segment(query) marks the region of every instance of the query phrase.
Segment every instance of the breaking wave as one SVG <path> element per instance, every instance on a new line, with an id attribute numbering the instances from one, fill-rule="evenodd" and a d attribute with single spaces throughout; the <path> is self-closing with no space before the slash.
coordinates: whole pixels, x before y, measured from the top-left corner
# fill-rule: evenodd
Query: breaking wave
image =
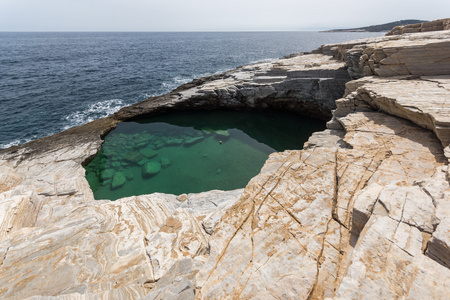
<path id="1" fill-rule="evenodd" d="M 6 143 L 0 144 L 0 149 L 5 149 L 10 147 L 15 146 L 26 143 L 36 138 L 30 138 L 28 139 L 20 139 L 14 140 L 8 143 Z"/>
<path id="2" fill-rule="evenodd" d="M 106 117 L 116 112 L 125 105 L 121 99 L 110 99 L 112 100 L 101 101 L 96 103 L 90 104 L 88 108 L 82 111 L 75 111 L 64 117 L 67 124 L 63 129 L 65 130 L 73 127 L 82 125 L 100 118 Z"/>

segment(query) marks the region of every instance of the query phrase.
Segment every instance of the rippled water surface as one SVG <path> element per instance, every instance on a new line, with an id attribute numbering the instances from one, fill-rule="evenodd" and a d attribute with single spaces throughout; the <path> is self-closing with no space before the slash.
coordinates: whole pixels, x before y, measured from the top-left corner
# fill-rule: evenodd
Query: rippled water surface
<path id="1" fill-rule="evenodd" d="M 197 77 L 227 70 L 252 62 L 281 57 L 288 54 L 315 49 L 322 44 L 339 42 L 363 37 L 381 35 L 383 33 L 329 33 L 307 32 L 232 32 L 158 33 L 152 32 L 128 33 L 14 33 L 0 32 L 0 148 L 6 147 L 49 135 L 113 113 L 124 106 L 135 103 L 151 96 L 165 93 Z"/>
<path id="2" fill-rule="evenodd" d="M 101 151 L 86 168 L 86 176 L 96 199 L 107 199 L 114 200 L 122 197 L 159 192 L 173 194 L 200 192 L 216 189 L 231 190 L 244 187 L 253 176 L 257 175 L 270 153 L 301 148 L 312 132 L 324 129 L 325 125 L 323 121 L 285 112 L 272 111 L 257 112 L 197 111 L 195 112 L 179 112 L 132 122 L 120 123 L 117 128 L 106 136 Z"/>

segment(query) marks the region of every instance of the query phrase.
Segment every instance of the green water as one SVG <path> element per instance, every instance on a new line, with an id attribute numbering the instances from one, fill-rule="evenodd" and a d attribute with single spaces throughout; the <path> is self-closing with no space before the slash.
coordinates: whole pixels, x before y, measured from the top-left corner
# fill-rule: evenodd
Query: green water
<path id="1" fill-rule="evenodd" d="M 131 122 L 122 122 L 110 133 L 105 138 L 101 150 L 91 163 L 86 166 L 86 176 L 96 199 L 106 199 L 115 200 L 122 197 L 159 192 L 173 194 L 200 192 L 216 189 L 231 190 L 245 187 L 251 178 L 258 174 L 269 154 L 290 149 L 301 149 L 304 143 L 313 132 L 322 130 L 326 127 L 323 121 L 290 113 L 277 111 L 265 112 L 197 111 L 172 113 Z"/>

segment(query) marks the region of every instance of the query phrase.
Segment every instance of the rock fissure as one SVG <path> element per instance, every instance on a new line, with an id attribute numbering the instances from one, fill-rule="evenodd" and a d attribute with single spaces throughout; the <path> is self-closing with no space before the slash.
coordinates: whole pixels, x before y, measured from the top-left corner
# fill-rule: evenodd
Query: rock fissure
<path id="1" fill-rule="evenodd" d="M 290 211 L 279 201 L 274 197 L 271 198 L 274 200 L 278 203 L 287 214 L 296 222 L 302 227 L 302 222 Z"/>
<path id="2" fill-rule="evenodd" d="M 271 193 L 277 188 L 282 179 L 282 178 L 288 171 L 291 168 L 292 164 L 291 162 L 288 166 L 286 166 L 284 172 L 283 170 L 281 171 L 282 175 L 280 176 L 274 176 L 273 175 L 272 180 L 275 179 L 276 181 L 274 186 L 268 191 L 265 188 L 265 186 L 267 182 L 262 186 L 261 187 L 262 190 L 266 191 L 267 194 L 266 195 L 263 199 L 263 200 L 258 206 L 258 208 L 253 216 L 253 218 L 257 215 L 259 214 L 260 209 L 261 209 L 268 198 L 271 197 Z M 277 171 L 277 175 L 278 173 L 278 172 L 281 168 L 278 170 Z"/>
<path id="3" fill-rule="evenodd" d="M 322 264 L 321 262 L 325 246 L 326 233 L 327 234 L 328 233 L 330 222 L 334 219 L 330 218 L 327 224 L 325 234 L 324 232 L 323 237 L 321 243 L 321 249 L 317 259 L 317 265 L 316 263 L 317 268 L 316 273 L 316 277 L 313 284 L 311 289 L 307 296 L 306 300 L 311 300 L 314 293 L 316 289 L 317 284 L 318 284 L 320 272 L 320 268 Z"/>
<path id="4" fill-rule="evenodd" d="M 214 271 L 217 267 L 221 261 L 223 256 L 224 256 L 230 244 L 233 239 L 237 234 L 241 229 L 242 231 L 242 226 L 245 224 L 252 214 L 254 210 L 254 207 L 252 207 L 252 208 L 247 215 L 243 221 L 235 231 L 231 237 L 227 242 L 224 248 L 216 261 L 216 263 L 212 270 L 212 272 L 208 275 L 207 280 L 211 277 Z"/>
<path id="5" fill-rule="evenodd" d="M 395 246 L 397 247 L 408 255 L 412 257 L 413 257 L 415 256 L 397 244 L 396 245 L 395 241 L 388 239 L 386 239 L 390 242 Z"/>
<path id="6" fill-rule="evenodd" d="M 292 237 L 297 243 L 300 248 L 305 251 L 305 253 L 309 250 L 303 245 L 301 243 L 298 239 L 298 238 L 295 233 L 290 230 L 288 230 L 289 233 Z"/>
<path id="7" fill-rule="evenodd" d="M 6 249 L 1 262 L 0 265 L 1 266 L 3 265 L 7 257 L 8 252 L 11 247 L 10 245 L 9 247 L 6 248 L 8 249 Z"/>
<path id="8" fill-rule="evenodd" d="M 146 283 L 150 283 L 152 284 L 158 281 L 156 280 L 155 279 L 155 271 L 152 258 L 150 253 L 147 250 L 146 252 L 146 257 L 148 258 L 150 267 L 151 267 L 152 274 L 153 278 L 149 280 L 146 281 Z M 149 242 L 144 236 L 144 243 L 147 248 L 149 244 Z"/>

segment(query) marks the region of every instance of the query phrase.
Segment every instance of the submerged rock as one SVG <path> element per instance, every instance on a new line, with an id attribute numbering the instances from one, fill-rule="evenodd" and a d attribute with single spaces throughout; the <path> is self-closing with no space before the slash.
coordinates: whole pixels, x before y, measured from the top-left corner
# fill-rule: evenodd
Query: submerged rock
<path id="1" fill-rule="evenodd" d="M 184 141 L 183 139 L 179 138 L 170 138 L 172 139 L 168 139 L 166 143 L 168 147 L 169 146 L 176 146 L 181 145 Z"/>
<path id="2" fill-rule="evenodd" d="M 115 174 L 115 170 L 113 169 L 104 169 L 106 170 L 102 171 L 101 176 L 101 181 L 103 181 L 113 178 L 114 174 Z"/>
<path id="3" fill-rule="evenodd" d="M 230 133 L 226 130 L 217 130 L 216 132 L 215 130 L 215 135 L 214 137 L 217 141 L 218 139 L 220 144 L 221 144 L 225 141 L 227 141 L 230 137 Z"/>
<path id="4" fill-rule="evenodd" d="M 132 151 L 134 152 L 129 152 L 126 154 L 124 159 L 130 162 L 135 163 L 136 163 L 141 160 L 144 156 L 138 151 Z"/>
<path id="5" fill-rule="evenodd" d="M 157 156 L 158 152 L 150 148 L 143 148 L 145 149 L 141 149 L 140 152 L 143 155 L 147 158 L 152 158 L 156 156 Z"/>
<path id="6" fill-rule="evenodd" d="M 116 172 L 113 177 L 111 184 L 111 188 L 114 189 L 120 188 L 122 186 L 126 183 L 126 179 L 125 175 L 121 172 Z"/>
<path id="7" fill-rule="evenodd" d="M 125 171 L 124 174 L 127 180 L 133 180 L 135 178 L 134 174 L 129 171 Z"/>
<path id="8" fill-rule="evenodd" d="M 215 131 L 215 138 L 221 140 L 226 140 L 230 137 L 230 133 L 226 130 L 219 130 Z"/>
<path id="9" fill-rule="evenodd" d="M 142 159 L 138 162 L 136 163 L 140 166 L 142 166 L 149 161 L 148 159 L 144 158 Z"/>
<path id="10" fill-rule="evenodd" d="M 139 142 L 141 143 L 136 143 L 135 146 L 135 148 L 141 148 L 146 146 L 147 144 L 147 142 Z"/>
<path id="11" fill-rule="evenodd" d="M 100 184 L 103 186 L 106 186 L 111 184 L 112 180 L 113 179 L 109 179 L 104 181 Z"/>
<path id="12" fill-rule="evenodd" d="M 161 168 L 161 164 L 158 162 L 147 162 L 144 166 L 142 172 L 143 176 L 146 177 L 153 176 L 160 172 Z"/>
<path id="13" fill-rule="evenodd" d="M 111 166 L 115 169 L 120 169 L 122 165 L 121 162 L 117 161 L 113 161 L 115 162 L 112 162 Z"/>
<path id="14" fill-rule="evenodd" d="M 162 168 L 166 168 L 172 164 L 172 163 L 169 159 L 165 158 L 161 158 L 160 161 Z"/>
<path id="15" fill-rule="evenodd" d="M 141 135 L 134 141 L 135 145 L 135 148 L 140 148 L 144 147 L 149 144 L 150 139 L 151 140 L 150 136 L 146 135 Z"/>
<path id="16" fill-rule="evenodd" d="M 152 148 L 156 149 L 160 149 L 166 145 L 162 142 L 156 142 L 158 143 L 154 143 L 152 146 Z"/>
<path id="17" fill-rule="evenodd" d="M 197 137 L 191 138 L 186 140 L 184 144 L 186 146 L 190 146 L 200 142 L 205 139 L 204 138 L 203 136 L 202 136 Z"/>

